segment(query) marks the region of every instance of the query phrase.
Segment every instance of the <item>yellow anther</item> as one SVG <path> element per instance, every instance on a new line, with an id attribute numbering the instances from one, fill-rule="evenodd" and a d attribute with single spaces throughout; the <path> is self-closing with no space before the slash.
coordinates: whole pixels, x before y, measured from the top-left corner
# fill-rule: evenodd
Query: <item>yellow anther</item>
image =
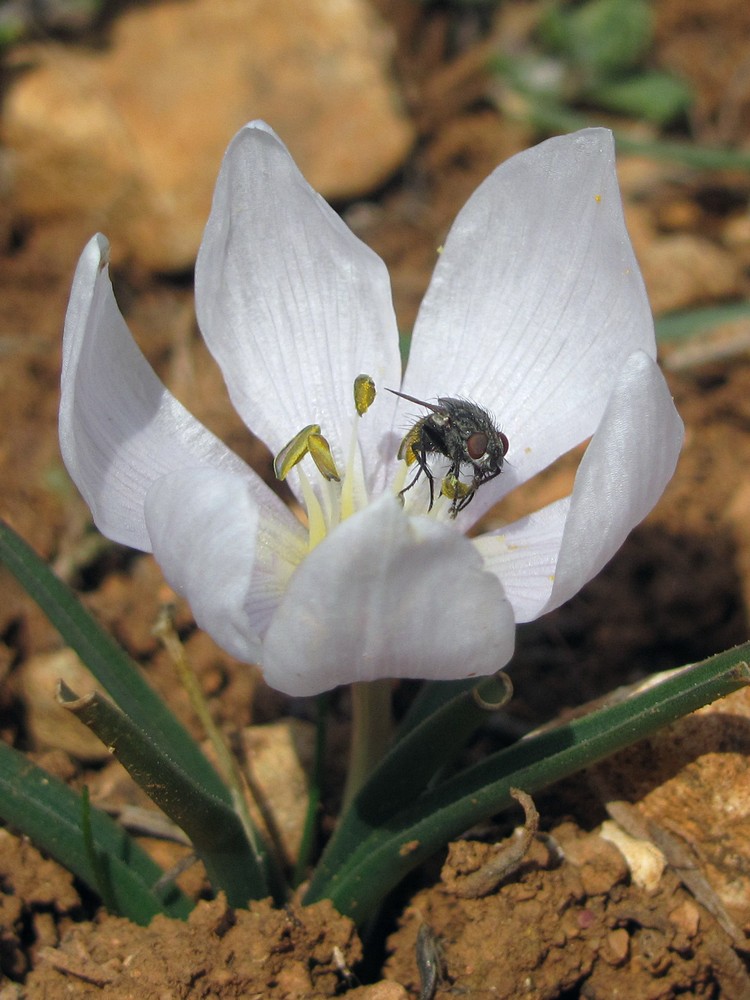
<path id="1" fill-rule="evenodd" d="M 310 455 L 319 471 L 327 481 L 340 482 L 340 477 L 329 444 L 325 437 L 320 434 L 320 427 L 308 435 L 307 445 Z"/>
<path id="2" fill-rule="evenodd" d="M 359 416 L 362 416 L 370 407 L 376 396 L 376 390 L 374 381 L 369 375 L 361 374 L 354 379 L 354 400 L 356 409 Z"/>
<path id="3" fill-rule="evenodd" d="M 311 435 L 319 434 L 321 429 L 318 424 L 311 424 L 302 429 L 279 451 L 274 460 L 274 471 L 277 479 L 285 480 L 291 469 L 302 460 L 310 450 L 309 442 Z"/>
<path id="4" fill-rule="evenodd" d="M 451 500 L 462 499 L 468 495 L 471 490 L 471 486 L 460 481 L 456 475 L 449 475 L 444 478 L 441 485 L 441 494 Z"/>

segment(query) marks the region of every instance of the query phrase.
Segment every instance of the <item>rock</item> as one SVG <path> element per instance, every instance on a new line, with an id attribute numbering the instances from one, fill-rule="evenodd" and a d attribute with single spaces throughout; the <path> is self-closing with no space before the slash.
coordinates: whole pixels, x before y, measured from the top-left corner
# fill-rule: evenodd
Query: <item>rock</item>
<path id="1" fill-rule="evenodd" d="M 347 996 L 352 1000 L 408 1000 L 409 995 L 403 986 L 394 981 L 383 980 L 378 983 L 366 986 L 363 986 L 347 991 Z"/>
<path id="2" fill-rule="evenodd" d="M 658 733 L 649 741 L 652 747 L 650 777 L 653 787 L 639 802 L 639 809 L 649 820 L 660 824 L 667 816 L 671 828 L 686 847 L 722 903 L 741 928 L 750 925 L 750 873 L 744 861 L 750 830 L 750 688 L 744 688 L 700 710 Z"/>
<path id="3" fill-rule="evenodd" d="M 680 720 L 596 766 L 596 783 L 605 790 L 609 801 L 633 803 L 631 810 L 646 820 L 648 833 L 686 884 L 694 876 L 700 876 L 702 884 L 690 886 L 698 901 L 724 919 L 719 907 L 723 907 L 739 928 L 750 926 L 750 873 L 744 860 L 750 835 L 750 688 L 744 688 Z M 714 906 L 712 892 L 719 906 Z"/>
<path id="4" fill-rule="evenodd" d="M 659 238 L 640 250 L 639 259 L 652 307 L 657 316 L 668 312 L 705 304 L 718 299 L 729 298 L 739 294 L 742 286 L 741 270 L 731 253 L 704 237 L 686 233 L 676 233 Z"/>
<path id="5" fill-rule="evenodd" d="M 603 830 L 599 835 L 594 833 L 581 836 L 576 830 L 573 834 L 568 824 L 563 824 L 555 833 L 555 838 L 566 860 L 576 867 L 584 890 L 588 896 L 609 894 L 615 886 L 625 881 L 628 874 L 628 859 L 621 850 L 604 836 Z"/>
<path id="6" fill-rule="evenodd" d="M 413 129 L 399 109 L 399 97 L 388 72 L 392 38 L 365 0 L 316 0 L 300 5 L 291 0 L 167 0 L 163 3 L 127 9 L 113 27 L 110 49 L 94 52 L 43 43 L 16 50 L 16 60 L 24 67 L 6 96 L 3 141 L 11 149 L 17 209 L 24 219 L 83 218 L 85 231 L 102 230 L 112 239 L 114 260 L 127 256 L 154 270 L 180 270 L 192 266 L 207 215 L 221 157 L 234 132 L 251 118 L 266 118 L 289 146 L 305 176 L 327 198 L 348 198 L 364 193 L 382 182 L 399 166 L 413 139 Z"/>
<path id="7" fill-rule="evenodd" d="M 658 887 L 666 866 L 666 859 L 661 851 L 649 841 L 636 838 L 631 836 L 612 821 L 605 821 L 601 828 L 601 838 L 616 847 L 626 861 L 633 881 L 638 886 L 649 892 L 655 891 Z"/>
<path id="8" fill-rule="evenodd" d="M 241 735 L 247 772 L 253 787 L 260 793 L 268 814 L 273 817 L 273 824 L 287 863 L 293 864 L 296 860 L 303 835 L 308 805 L 309 790 L 307 772 L 311 766 L 314 753 L 314 725 L 296 719 L 286 719 L 273 723 L 248 727 Z M 267 830 L 264 818 L 251 798 L 249 805 L 252 818 L 261 829 Z"/>
<path id="9" fill-rule="evenodd" d="M 60 748 L 80 760 L 94 762 L 106 760 L 111 756 L 105 745 L 91 731 L 57 700 L 57 685 L 62 679 L 79 697 L 101 687 L 71 649 L 65 648 L 54 652 L 38 654 L 27 659 L 20 668 L 18 674 L 19 689 L 25 701 L 29 731 L 37 748 Z"/>

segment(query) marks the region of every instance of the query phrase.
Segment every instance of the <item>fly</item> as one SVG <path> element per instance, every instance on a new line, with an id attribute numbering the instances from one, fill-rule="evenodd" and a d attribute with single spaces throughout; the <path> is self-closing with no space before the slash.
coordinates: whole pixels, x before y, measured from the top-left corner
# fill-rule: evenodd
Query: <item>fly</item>
<path id="1" fill-rule="evenodd" d="M 428 462 L 429 455 L 443 455 L 451 464 L 440 485 L 440 494 L 451 500 L 450 516 L 455 518 L 459 512 L 467 507 L 479 487 L 500 474 L 509 446 L 507 436 L 497 428 L 490 413 L 475 403 L 459 398 L 439 397 L 435 405 L 394 390 L 387 391 L 429 409 L 430 413 L 416 422 L 404 437 L 399 448 L 398 457 L 409 465 L 416 463 L 417 471 L 413 478 L 399 493 L 400 498 L 416 484 L 423 473 L 428 478 L 430 494 L 429 511 L 433 507 L 435 496 L 435 478 Z M 472 478 L 467 482 L 461 481 L 461 474 L 467 468 Z"/>

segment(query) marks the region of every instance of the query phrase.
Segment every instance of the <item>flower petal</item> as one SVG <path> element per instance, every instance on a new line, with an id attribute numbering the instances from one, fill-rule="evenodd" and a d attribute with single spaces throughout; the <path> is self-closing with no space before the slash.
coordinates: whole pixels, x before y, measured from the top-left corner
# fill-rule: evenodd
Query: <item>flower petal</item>
<path id="1" fill-rule="evenodd" d="M 154 482 L 146 497 L 146 520 L 156 558 L 171 586 L 188 600 L 198 625 L 210 634 L 220 646 L 238 658 L 248 662 L 259 660 L 261 645 L 260 636 L 267 626 L 295 566 L 305 555 L 305 532 L 286 531 L 256 503 L 247 479 L 232 473 L 204 467 L 176 471 Z"/>
<path id="2" fill-rule="evenodd" d="M 427 518 L 409 518 L 394 498 L 384 497 L 341 524 L 297 569 L 265 639 L 263 657 L 264 674 L 271 685 L 291 695 L 310 695 L 344 683 L 387 677 L 449 679 L 490 674 L 506 664 L 513 652 L 515 631 L 512 613 L 497 577 L 483 570 L 480 557 L 470 542 L 452 529 Z"/>
<path id="3" fill-rule="evenodd" d="M 477 189 L 454 223 L 417 319 L 404 390 L 426 400 L 439 395 L 465 395 L 493 411 L 510 442 L 510 462 L 500 477 L 483 487 L 465 513 L 471 522 L 509 490 L 591 435 L 599 422 L 616 376 L 629 354 L 640 348 L 655 357 L 653 325 L 646 293 L 624 223 L 616 175 L 612 135 L 607 129 L 590 129 L 549 140 L 506 161 Z"/>
<path id="4" fill-rule="evenodd" d="M 655 362 L 643 352 L 636 352 L 625 365 L 598 429 L 584 455 L 577 473 L 557 564 L 551 596 L 543 611 L 550 611 L 564 603 L 603 568 L 623 543 L 628 534 L 654 507 L 674 473 L 684 437 L 684 425 L 677 412 L 664 377 Z"/>
<path id="5" fill-rule="evenodd" d="M 381 391 L 384 384 L 398 387 L 401 372 L 397 332 L 387 271 L 379 257 L 354 236 L 338 216 L 305 181 L 282 142 L 265 123 L 255 122 L 242 129 L 231 143 L 224 158 L 196 268 L 196 302 L 199 324 L 209 347 L 221 367 L 233 402 L 245 422 L 276 453 L 304 426 L 317 422 L 330 444 L 338 467 L 345 467 L 354 410 L 352 385 L 357 374 L 370 374 Z M 360 427 L 364 455 L 373 461 L 382 431 L 390 426 L 396 400 L 382 391 Z"/>
<path id="6" fill-rule="evenodd" d="M 516 621 L 520 623 L 533 620 L 539 616 L 552 591 L 556 566 L 571 497 L 567 496 L 505 527 L 502 531 L 484 534 L 474 539 L 474 544 L 482 555 L 486 569 L 497 574 L 502 581 L 506 595 L 512 606 Z"/>
<path id="7" fill-rule="evenodd" d="M 598 428 L 579 466 L 572 495 L 497 533 L 474 540 L 488 568 L 500 576 L 519 622 L 532 620 L 564 603 L 605 566 L 631 531 L 653 508 L 674 473 L 683 438 L 683 427 L 662 374 L 655 362 L 644 352 L 635 352 L 624 366 Z"/>
<path id="8" fill-rule="evenodd" d="M 144 499 L 153 480 L 178 467 L 205 464 L 251 476 L 247 466 L 183 408 L 159 380 L 133 340 L 115 302 L 107 267 L 109 246 L 104 236 L 96 235 L 87 245 L 78 264 L 65 323 L 59 431 L 62 455 L 67 468 L 91 510 L 97 527 L 108 537 L 141 550 L 150 551 L 150 542 L 144 519 Z M 257 492 L 271 492 L 257 479 Z"/>

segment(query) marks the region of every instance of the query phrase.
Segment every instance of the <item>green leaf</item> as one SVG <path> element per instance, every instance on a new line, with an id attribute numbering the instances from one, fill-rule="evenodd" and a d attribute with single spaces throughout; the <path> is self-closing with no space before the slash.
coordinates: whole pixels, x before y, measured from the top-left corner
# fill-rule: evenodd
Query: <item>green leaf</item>
<path id="1" fill-rule="evenodd" d="M 668 342 L 690 338 L 704 333 L 722 325 L 744 319 L 750 316 L 750 302 L 741 302 L 680 311 L 668 314 L 657 319 L 655 323 L 656 337 L 659 342 Z"/>
<path id="2" fill-rule="evenodd" d="M 185 920 L 193 904 L 174 886 L 157 893 L 153 887 L 164 873 L 128 833 L 103 812 L 89 807 L 88 834 L 84 833 L 84 808 L 81 797 L 59 780 L 36 766 L 18 751 L 0 741 L 0 815 L 4 822 L 24 833 L 39 848 L 70 870 L 96 893 L 101 893 L 103 878 L 109 905 L 118 913 L 146 926 L 157 913 L 164 913 Z"/>
<path id="3" fill-rule="evenodd" d="M 118 913 L 117 895 L 111 880 L 110 868 L 105 862 L 101 852 L 97 850 L 93 831 L 91 806 L 88 787 L 84 785 L 81 794 L 81 828 L 85 850 L 95 877 L 96 890 L 100 897 L 105 908 L 112 913 Z"/>
<path id="4" fill-rule="evenodd" d="M 226 892 L 230 905 L 245 906 L 250 899 L 266 897 L 270 892 L 261 858 L 254 855 L 237 813 L 222 800 L 211 795 L 158 746 L 149 733 L 141 729 L 126 715 L 95 691 L 80 699 L 62 682 L 59 687 L 59 699 L 77 718 L 92 730 L 121 762 L 136 782 L 187 835 L 205 865 L 211 885 Z"/>
<path id="5" fill-rule="evenodd" d="M 313 875 L 308 891 L 312 899 L 322 898 L 326 892 L 319 893 L 319 887 L 336 879 L 340 870 L 347 865 L 353 854 L 373 829 L 390 826 L 395 815 L 418 799 L 438 772 L 454 761 L 472 735 L 487 718 L 489 703 L 504 703 L 508 690 L 502 678 L 489 677 L 468 687 L 464 681 L 445 685 L 444 695 L 453 695 L 446 701 L 442 700 L 438 685 L 432 686 L 426 700 L 414 714 L 408 728 L 403 726 L 398 740 L 375 769 L 344 814 Z"/>
<path id="6" fill-rule="evenodd" d="M 651 688 L 583 718 L 523 740 L 488 757 L 428 791 L 383 823 L 378 811 L 370 824 L 359 797 L 352 807 L 359 810 L 359 843 L 350 842 L 350 856 L 336 868 L 327 865 L 325 875 L 311 884 L 305 903 L 329 897 L 338 910 L 361 923 L 372 914 L 387 893 L 411 870 L 460 833 L 511 804 L 510 789 L 515 786 L 531 794 L 655 732 L 659 728 L 750 683 L 750 642 L 688 669 Z"/>
<path id="7" fill-rule="evenodd" d="M 741 170 L 750 171 L 750 153 L 723 148 L 702 146 L 689 142 L 637 138 L 626 129 L 614 128 L 613 131 L 618 151 L 646 156 L 656 160 L 680 163 L 692 168 L 702 170 Z M 506 106 L 503 110 L 512 117 L 529 121 L 545 132 L 570 132 L 602 124 L 594 116 L 578 113 L 537 94 L 527 93 L 528 102 L 520 114 L 517 107 Z"/>
<path id="8" fill-rule="evenodd" d="M 424 682 L 400 723 L 397 738 L 400 739 L 421 722 L 450 701 L 477 686 L 476 678 L 453 681 L 430 681 Z"/>
<path id="9" fill-rule="evenodd" d="M 556 3 L 547 8 L 539 27 L 540 40 L 550 48 L 560 54 L 587 78 L 605 80 L 619 75 L 638 66 L 650 49 L 652 38 L 652 14 L 648 3 L 643 0 L 591 0 L 574 8 Z"/>
<path id="10" fill-rule="evenodd" d="M 693 93 L 687 85 L 665 73 L 649 72 L 623 80 L 604 82 L 592 87 L 586 94 L 587 99 L 593 103 L 617 112 L 643 119 L 659 125 L 667 125 L 689 110 L 693 102 Z"/>
<path id="11" fill-rule="evenodd" d="M 145 681 L 134 663 L 83 607 L 69 587 L 59 580 L 39 556 L 4 522 L 0 520 L 0 558 L 47 615 L 66 641 L 75 651 L 118 706 L 131 729 L 148 747 L 154 774 L 162 766 L 164 775 L 189 777 L 191 789 L 203 801 L 223 805 L 221 830 L 226 829 L 229 843 L 210 848 L 204 835 L 196 847 L 201 853 L 210 878 L 215 877 L 230 899 L 245 904 L 249 898 L 262 898 L 270 893 L 279 894 L 281 889 L 270 862 L 266 871 L 256 863 L 252 854 L 246 866 L 240 865 L 240 845 L 234 836 L 237 817 L 232 808 L 231 795 L 198 746 L 167 707 Z M 214 823 L 219 811 L 209 814 L 207 822 Z M 197 832 L 193 823 L 189 832 L 191 838 Z M 259 856 L 264 863 L 269 859 L 265 853 Z M 129 745 L 134 748 L 136 740 L 132 738 Z M 250 847 L 244 837 L 245 852 Z M 166 785 L 165 796 L 171 793 Z"/>
<path id="12" fill-rule="evenodd" d="M 0 559 L 49 618 L 67 644 L 72 648 L 120 708 L 143 730 L 152 734 L 152 738 L 211 794 L 229 803 L 229 794 L 216 772 L 194 741 L 165 704 L 146 682 L 133 662 L 81 604 L 72 590 L 57 577 L 31 547 L 0 519 Z"/>

